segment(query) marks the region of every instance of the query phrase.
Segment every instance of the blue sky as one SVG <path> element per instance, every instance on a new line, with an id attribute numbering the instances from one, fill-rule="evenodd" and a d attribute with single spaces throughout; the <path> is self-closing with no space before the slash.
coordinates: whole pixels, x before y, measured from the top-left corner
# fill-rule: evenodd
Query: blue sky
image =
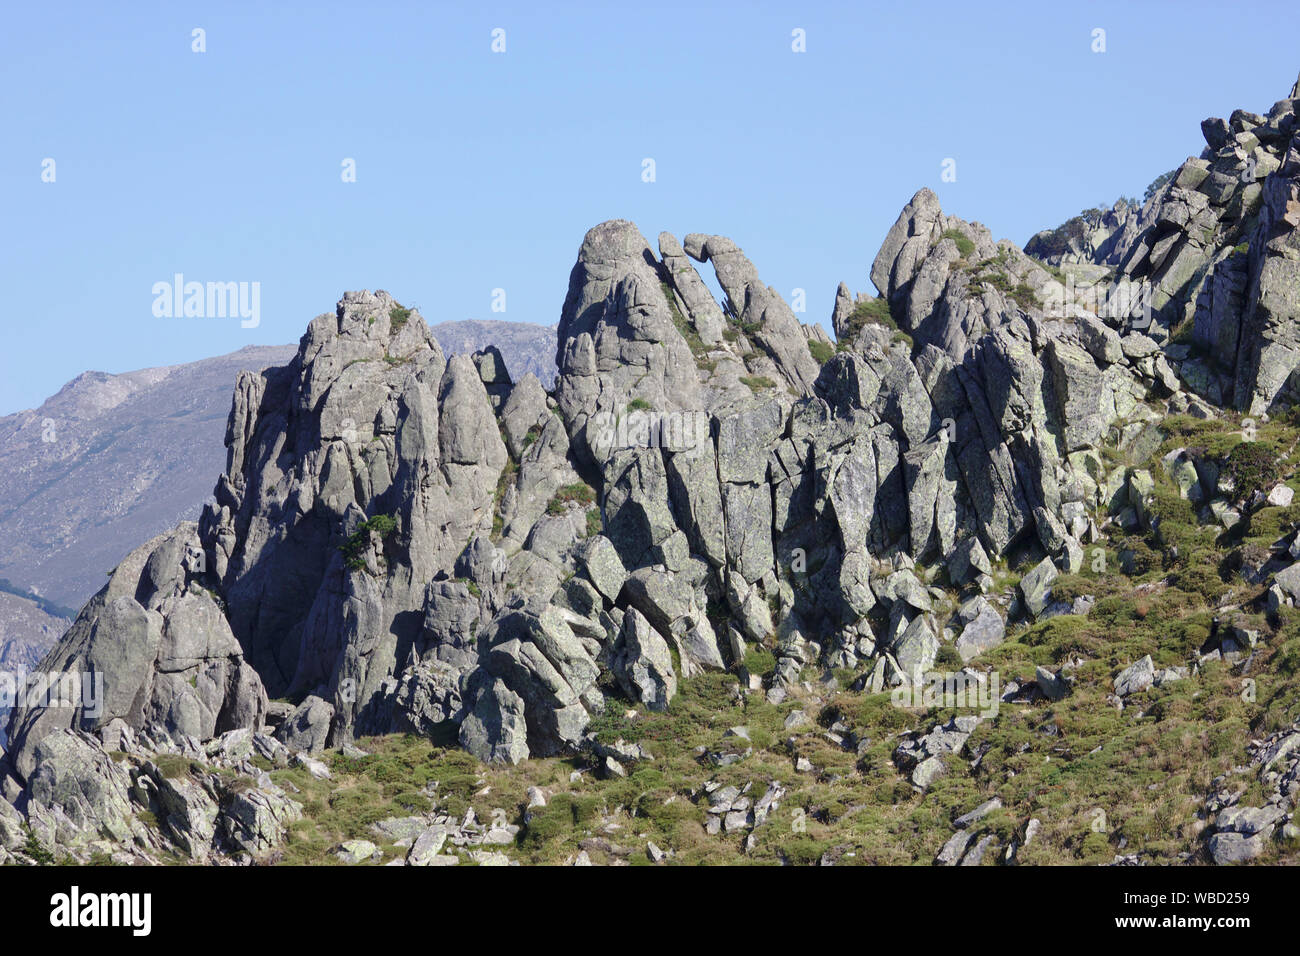
<path id="1" fill-rule="evenodd" d="M 806 289 L 806 321 L 827 322 L 838 281 L 866 292 L 870 262 L 902 206 L 920 186 L 933 187 L 947 210 L 1019 242 L 1087 207 L 1141 193 L 1151 179 L 1200 151 L 1199 120 L 1243 107 L 1262 112 L 1288 92 L 1299 67 L 1295 3 L 1220 5 L 1209 3 L 972 4 L 689 3 L 545 3 L 47 3 L 10 5 L 0 46 L 0 221 L 5 225 L 0 279 L 9 290 L 0 363 L 0 414 L 34 406 L 86 368 L 115 372 L 218 355 L 247 345 L 291 343 L 347 289 L 384 288 L 434 322 L 471 317 L 556 323 L 583 232 L 606 218 L 631 218 L 654 245 L 658 231 L 722 233 L 736 239 L 779 292 Z M 261 283 L 261 325 L 244 329 L 236 318 L 156 318 L 152 287 L 180 272 L 189 280 Z M 191 52 L 193 28 L 206 31 L 206 53 Z M 356 160 L 357 182 L 341 181 L 343 159 Z M 940 181 L 946 158 L 956 159 L 957 182 Z M 505 53 L 491 52 L 493 29 L 505 29 Z M 493 289 L 506 290 L 506 312 L 492 312 Z M 791 51 L 794 29 L 806 31 L 806 53 Z M 1105 29 L 1106 52 L 1092 52 L 1095 28 Z M 55 159 L 55 182 L 41 182 L 46 158 Z M 655 160 L 655 182 L 642 181 L 645 158 Z"/>

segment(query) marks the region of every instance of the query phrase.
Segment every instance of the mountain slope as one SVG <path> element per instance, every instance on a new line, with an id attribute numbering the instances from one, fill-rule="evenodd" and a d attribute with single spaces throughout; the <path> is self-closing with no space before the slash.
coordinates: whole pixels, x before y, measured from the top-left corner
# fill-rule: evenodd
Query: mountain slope
<path id="1" fill-rule="evenodd" d="M 493 320 L 463 320 L 435 323 L 429 328 L 446 355 L 471 354 L 492 345 L 500 351 L 511 377 L 517 381 L 530 372 L 537 377 L 544 388 L 549 389 L 554 386 L 557 370 L 555 365 L 556 327 L 520 322 Z"/>
<path id="2" fill-rule="evenodd" d="M 49 608 L 25 597 L 0 590 L 0 673 L 14 674 L 35 669 L 46 652 L 60 638 L 72 621 L 71 617 L 63 617 L 49 613 Z M 7 744 L 4 727 L 7 722 L 9 701 L 0 697 L 0 750 Z"/>
<path id="3" fill-rule="evenodd" d="M 224 462 L 223 440 L 232 384 L 240 371 L 282 364 L 293 355 L 292 347 L 249 347 L 228 355 L 183 365 L 149 369 L 117 375 L 83 372 L 37 409 L 0 418 L 0 532 L 7 544 L 0 558 L 0 575 L 63 605 L 79 605 L 103 583 L 105 573 L 143 537 L 150 537 L 186 518 L 192 518 L 211 493 L 211 473 Z"/>

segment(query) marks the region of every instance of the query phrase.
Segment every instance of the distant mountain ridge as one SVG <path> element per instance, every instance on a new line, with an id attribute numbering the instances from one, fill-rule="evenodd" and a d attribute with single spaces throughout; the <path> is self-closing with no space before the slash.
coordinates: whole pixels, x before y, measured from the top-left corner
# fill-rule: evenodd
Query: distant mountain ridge
<path id="1" fill-rule="evenodd" d="M 511 378 L 516 382 L 529 372 L 537 376 L 543 387 L 549 390 L 554 386 L 558 371 L 555 361 L 557 338 L 557 325 L 543 326 L 519 322 L 496 320 L 462 320 L 431 325 L 430 330 L 447 356 L 458 354 L 470 354 L 492 344 L 500 350 Z"/>
<path id="2" fill-rule="evenodd" d="M 77 606 L 102 585 L 104 576 L 141 535 L 150 536 L 194 514 L 211 493 L 212 469 L 224 460 L 223 438 L 233 382 L 240 371 L 281 364 L 293 356 L 293 346 L 255 346 L 213 359 L 119 374 L 87 372 L 74 378 L 39 408 L 0 418 L 0 532 L 7 544 L 0 556 L 0 576 L 59 605 Z"/>

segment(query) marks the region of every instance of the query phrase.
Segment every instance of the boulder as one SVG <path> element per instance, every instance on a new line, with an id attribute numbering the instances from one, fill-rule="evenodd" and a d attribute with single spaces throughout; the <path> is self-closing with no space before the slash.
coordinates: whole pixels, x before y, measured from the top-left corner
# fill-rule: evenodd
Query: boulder
<path id="1" fill-rule="evenodd" d="M 1115 694 L 1122 698 L 1145 690 L 1153 685 L 1156 675 L 1152 657 L 1148 655 L 1121 671 L 1114 679 L 1114 686 Z"/>
<path id="2" fill-rule="evenodd" d="M 523 699 L 509 690 L 500 679 L 495 679 L 481 689 L 471 709 L 460 725 L 459 739 L 462 746 L 480 760 L 486 763 L 516 764 L 529 756 L 528 733 Z"/>
<path id="3" fill-rule="evenodd" d="M 955 647 L 964 662 L 968 662 L 980 654 L 1002 643 L 1005 636 L 1005 625 L 1002 618 L 990 603 L 982 597 L 975 597 L 962 606 L 959 615 L 964 625 L 955 643 Z"/>
<path id="4" fill-rule="evenodd" d="M 1051 585 L 1060 574 L 1050 558 L 1045 558 L 1020 580 L 1018 588 L 1022 600 L 1029 613 L 1034 617 L 1041 615 L 1051 600 Z"/>
<path id="5" fill-rule="evenodd" d="M 624 692 L 633 700 L 653 710 L 665 711 L 677 689 L 677 681 L 668 644 L 654 629 L 642 614 L 634 608 L 628 608 L 610 658 L 610 668 Z"/>
<path id="6" fill-rule="evenodd" d="M 334 706 L 320 697 L 310 694 L 295 709 L 288 719 L 281 724 L 276 733 L 276 738 L 292 749 L 310 753 L 318 753 L 326 748 L 334 715 Z"/>

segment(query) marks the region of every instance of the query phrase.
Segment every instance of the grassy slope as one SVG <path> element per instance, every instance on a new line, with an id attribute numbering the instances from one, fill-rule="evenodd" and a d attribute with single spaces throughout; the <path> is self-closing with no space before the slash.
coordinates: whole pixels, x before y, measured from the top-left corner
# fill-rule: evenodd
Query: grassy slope
<path id="1" fill-rule="evenodd" d="M 1254 771 L 1246 768 L 1246 742 L 1292 723 L 1300 713 L 1300 610 L 1270 621 L 1250 607 L 1263 591 L 1232 571 L 1244 552 L 1265 546 L 1300 520 L 1300 506 L 1261 509 L 1228 534 L 1199 526 L 1161 471 L 1158 456 L 1145 464 L 1159 481 L 1151 509 L 1162 516 L 1164 538 L 1177 537 L 1177 560 L 1157 535 L 1125 536 L 1117 530 L 1105 541 L 1107 573 L 1084 572 L 1058 580 L 1057 597 L 1089 593 L 1099 598 L 1092 614 L 1010 627 L 1006 641 L 974 663 L 1000 672 L 1001 682 L 1032 680 L 1035 668 L 1077 661 L 1074 692 L 1060 703 L 1003 704 L 997 718 L 983 722 L 928 793 L 917 793 L 891 761 L 900 733 L 931 728 L 957 712 L 900 709 L 885 695 L 845 690 L 849 674 L 828 679 L 810 669 L 807 684 L 778 706 L 740 690 L 733 675 L 715 674 L 687 680 L 665 714 L 614 708 L 592 726 L 606 740 L 640 741 L 656 759 L 629 767 L 628 778 L 598 779 L 586 757 L 529 760 L 516 767 L 484 767 L 448 742 L 393 736 L 358 742 L 373 755 L 358 760 L 332 754 L 333 780 L 317 782 L 299 767 L 272 775 L 300 790 L 306 817 L 292 828 L 284 863 L 332 863 L 331 848 L 351 836 L 378 840 L 369 825 L 383 818 L 440 809 L 459 817 L 471 806 L 482 821 L 499 809 L 523 830 L 507 854 L 525 863 L 563 863 L 585 847 L 596 863 L 611 859 L 601 848 L 616 843 L 630 863 L 646 863 L 646 841 L 673 852 L 673 863 L 813 863 L 829 852 L 840 864 L 929 863 L 953 831 L 951 820 L 996 795 L 1005 805 L 980 823 L 1008 842 L 1034 816 L 1043 828 L 1019 856 L 1022 864 L 1107 864 L 1119 853 L 1142 853 L 1146 862 L 1174 863 L 1202 846 L 1197 816 L 1213 780 L 1221 775 L 1254 806 L 1266 797 Z M 1190 678 L 1132 696 L 1121 712 L 1108 699 L 1117 672 L 1148 653 L 1159 667 L 1189 664 L 1207 637 L 1212 616 L 1246 604 L 1239 613 L 1264 636 L 1248 671 L 1214 662 Z M 751 786 L 751 800 L 777 780 L 789 791 L 745 852 L 745 833 L 707 835 L 704 783 Z M 1172 419 L 1166 449 L 1195 444 L 1225 455 L 1239 439 L 1231 424 Z M 699 751 L 717 746 L 730 727 L 747 726 L 753 753 L 733 766 L 715 770 Z M 1274 422 L 1258 436 L 1284 454 L 1295 443 L 1297 429 Z M 543 787 L 551 802 L 525 825 L 526 790 Z M 1300 862 L 1300 846 L 1270 850 L 1262 862 Z M 786 732 L 784 719 L 795 708 L 806 711 L 814 723 Z M 1137 555 L 1132 577 L 1118 572 L 1120 547 Z M 849 727 L 848 749 L 825 736 L 836 722 Z M 1294 482 L 1294 466 L 1281 459 L 1279 474 Z M 813 772 L 795 773 L 798 756 L 812 762 Z M 1245 691 L 1247 676 L 1257 681 L 1253 701 Z M 404 851 L 385 845 L 385 861 Z"/>

